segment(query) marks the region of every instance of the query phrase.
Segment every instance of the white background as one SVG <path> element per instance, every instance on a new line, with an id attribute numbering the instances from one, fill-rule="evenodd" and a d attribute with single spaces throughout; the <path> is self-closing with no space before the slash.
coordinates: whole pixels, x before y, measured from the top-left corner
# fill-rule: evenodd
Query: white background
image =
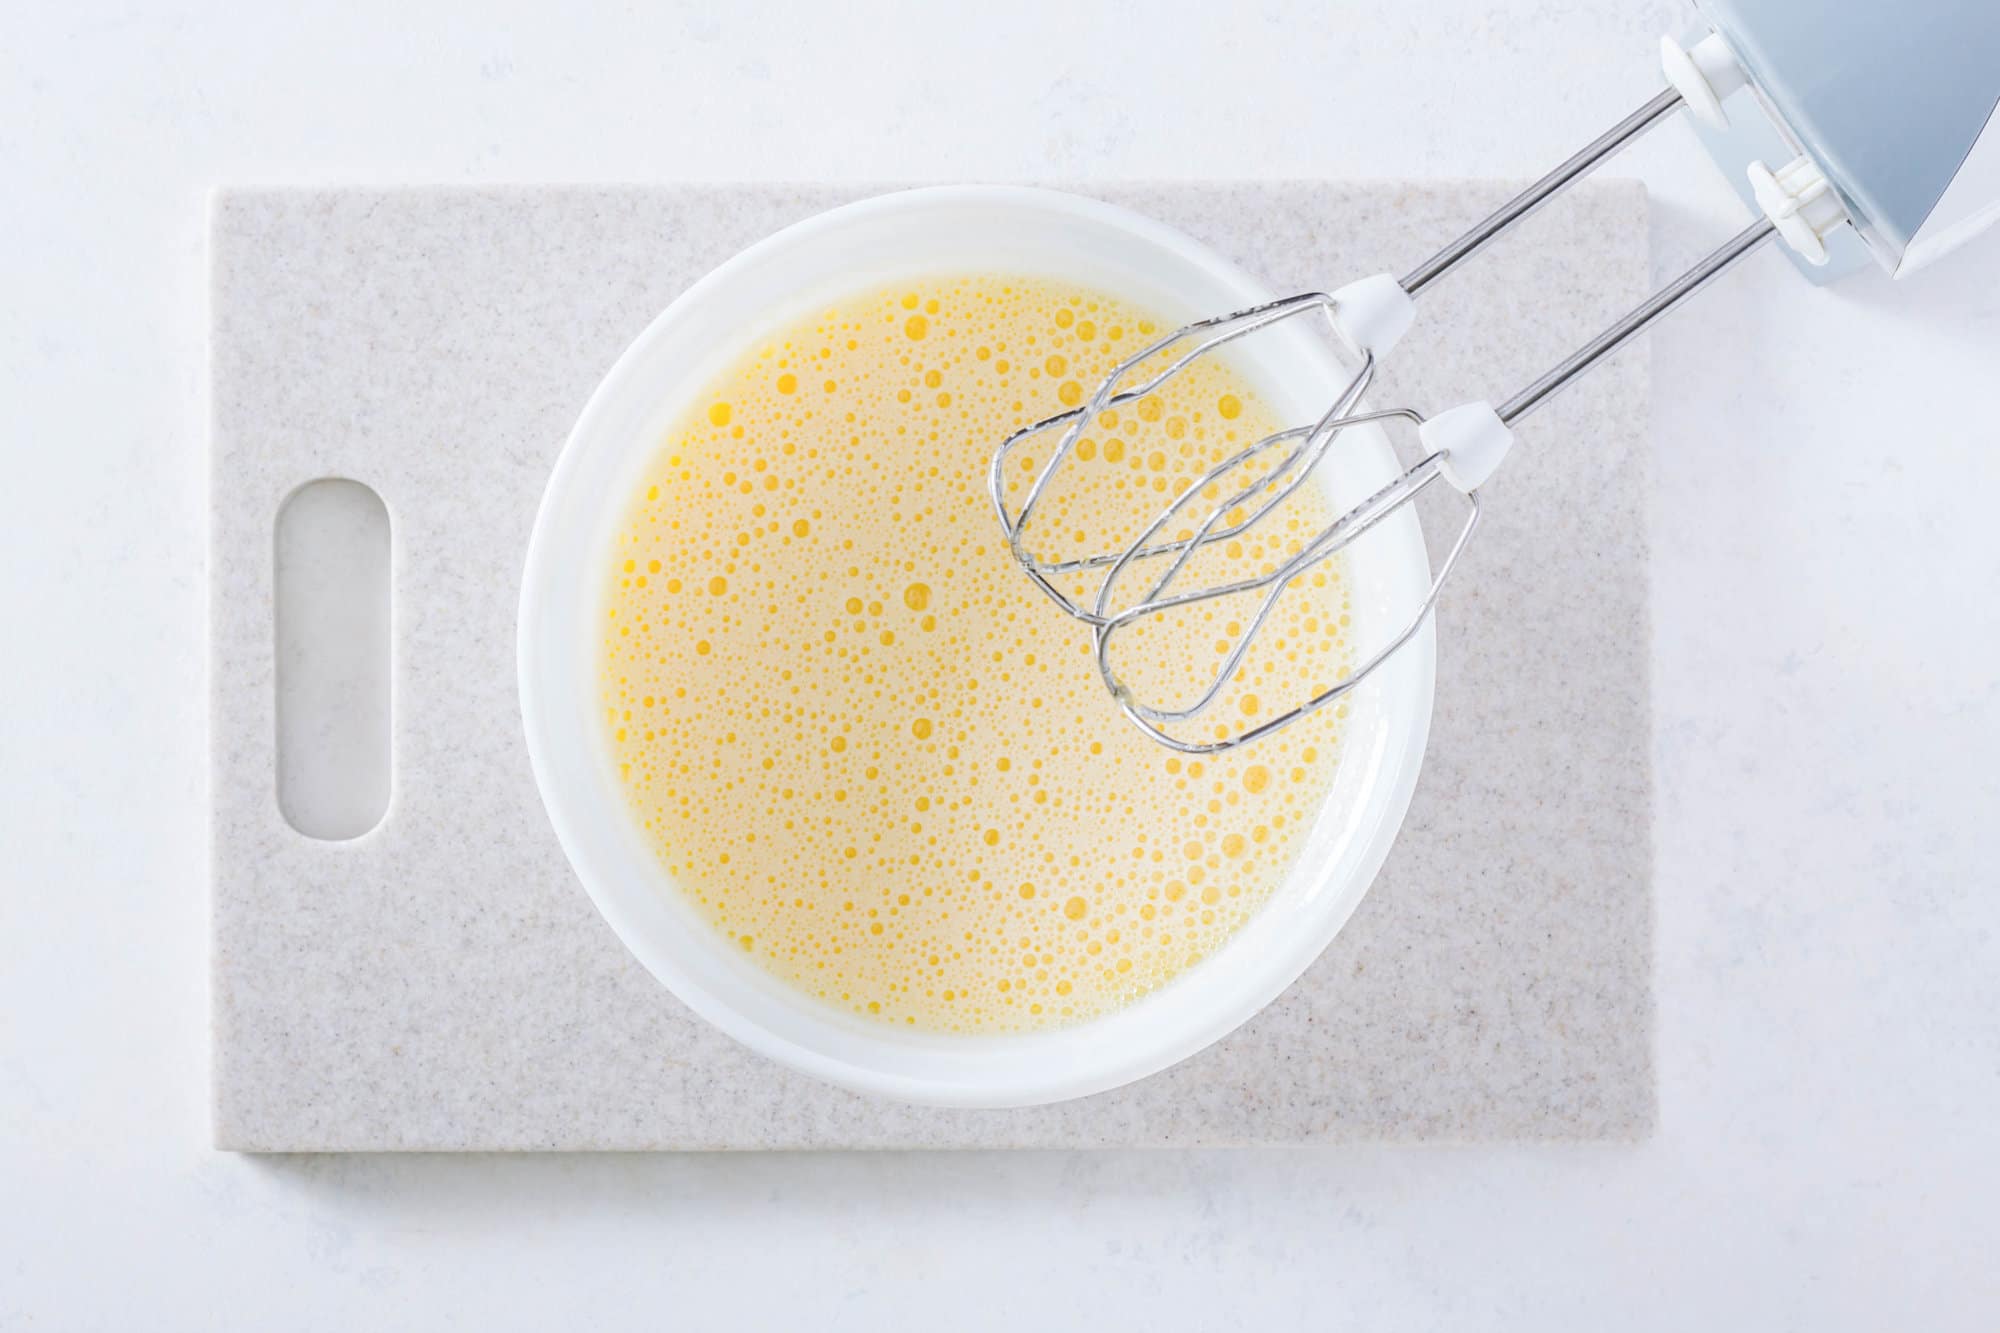
<path id="1" fill-rule="evenodd" d="M 1294 1152 L 878 1156 L 238 1159 L 206 1148 L 203 346 L 205 193 L 213 183 L 1534 175 L 1655 89 L 1653 39 L 1680 16 L 1661 0 L 1317 0 L 1313 3 L 1110 6 L 1050 0 L 941 5 L 480 4 L 455 17 L 414 0 L 220 4 L 174 16 L 131 5 L 10 1 L 0 8 L 0 417 L 10 474 L 0 489 L 0 1326 L 102 1328 L 556 1326 L 1057 1327 L 1981 1328 L 2000 1310 L 2000 941 L 2000 696 L 2000 424 L 2000 236 L 1898 286 L 1872 276 L 1820 293 L 1763 253 L 1654 339 L 1660 1131 L 1640 1146 L 1332 1149 Z M 1617 164 L 1652 185 L 1661 274 L 1741 224 L 1736 202 L 1678 124 Z"/>

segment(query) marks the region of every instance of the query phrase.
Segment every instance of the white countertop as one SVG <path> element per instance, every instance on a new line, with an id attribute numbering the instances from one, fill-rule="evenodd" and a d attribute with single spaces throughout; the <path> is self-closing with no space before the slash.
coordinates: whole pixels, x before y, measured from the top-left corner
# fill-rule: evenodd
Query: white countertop
<path id="1" fill-rule="evenodd" d="M 1652 91 L 1652 39 L 1679 20 L 1672 4 L 1544 0 L 1499 23 L 1488 0 L 1391 0 L 1110 14 L 1064 2 L 983 6 L 948 16 L 916 6 L 604 6 L 485 5 L 449 20 L 422 6 L 348 2 L 315 14 L 237 2 L 179 21 L 130 5 L 43 6 L 14 20 L 0 46 L 0 402 L 16 477 L 0 495 L 0 604 L 8 609 L 0 833 L 0 1327 L 372 1327 L 758 1323 L 880 1328 L 948 1315 L 956 1329 L 1059 1325 L 1266 1327 L 1365 1321 L 1391 1327 L 1982 1327 L 2000 1304 L 2000 1146 L 1999 746 L 1999 427 L 1975 396 L 2000 374 L 2000 237 L 1898 286 L 1872 276 L 1820 293 L 1762 254 L 1654 338 L 1659 1133 L 1637 1146 L 1026 1155 L 244 1159 L 206 1147 L 203 349 L 205 191 L 224 182 L 1533 175 Z M 1681 126 L 1619 163 L 1652 185 L 1662 274 L 1735 229 L 1742 214 Z"/>

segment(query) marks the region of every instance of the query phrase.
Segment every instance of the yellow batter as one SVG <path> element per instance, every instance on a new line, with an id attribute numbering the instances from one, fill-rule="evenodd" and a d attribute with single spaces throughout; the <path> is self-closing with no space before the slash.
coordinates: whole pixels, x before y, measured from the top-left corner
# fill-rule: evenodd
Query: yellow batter
<path id="1" fill-rule="evenodd" d="M 1214 951 L 1281 882 L 1331 779 L 1337 722 L 1332 709 L 1229 756 L 1189 761 L 1149 741 L 1118 714 L 1091 665 L 1088 633 L 1046 601 L 1010 562 L 983 483 L 991 452 L 1011 431 L 1060 409 L 1157 333 L 1146 314 L 1104 294 L 1017 278 L 953 276 L 859 294 L 775 334 L 717 379 L 668 437 L 625 512 L 607 585 L 601 665 L 606 735 L 632 807 L 672 880 L 722 933 L 780 977 L 837 1007 L 897 1024 L 951 1031 L 1021 1030 L 1087 1019 L 1127 1003 Z M 1132 514 L 1157 508 L 1209 463 L 1278 427 L 1226 364 L 1211 358 L 1155 395 L 1096 422 L 1050 512 L 1052 531 L 1130 530 Z M 1217 710 L 1238 728 L 1298 699 L 1347 661 L 1345 591 L 1334 565 L 1295 582 Z M 1176 632 L 1158 646 L 1160 679 L 1195 679 L 1193 660 L 1228 647 L 1238 611 L 1218 608 L 1200 640 Z M 1267 568 L 1310 516 L 1276 535 L 1235 554 Z"/>

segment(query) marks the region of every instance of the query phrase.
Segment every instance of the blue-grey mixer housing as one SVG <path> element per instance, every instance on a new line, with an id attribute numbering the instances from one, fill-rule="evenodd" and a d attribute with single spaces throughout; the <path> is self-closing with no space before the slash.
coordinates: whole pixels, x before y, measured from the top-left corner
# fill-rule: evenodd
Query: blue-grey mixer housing
<path id="1" fill-rule="evenodd" d="M 1892 274 L 1922 266 L 2000 217 L 2000 0 L 1913 0 L 1896 6 L 1861 0 L 1694 0 L 1698 9 L 1735 56 L 1753 92 L 1792 147 L 1815 162 L 1844 205 L 1855 230 L 1878 262 Z M 1719 146 L 1717 157 L 1738 156 Z"/>

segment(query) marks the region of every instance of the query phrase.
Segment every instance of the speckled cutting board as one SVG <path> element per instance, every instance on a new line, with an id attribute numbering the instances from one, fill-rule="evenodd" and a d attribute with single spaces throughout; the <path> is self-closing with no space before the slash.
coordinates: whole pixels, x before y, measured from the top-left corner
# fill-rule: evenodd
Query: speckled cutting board
<path id="1" fill-rule="evenodd" d="M 1290 1144 L 1338 1141 L 1635 1138 L 1653 1125 L 1645 352 L 1629 351 L 1528 423 L 1443 609 L 1438 699 L 1427 764 L 1405 829 L 1377 884 L 1321 960 L 1268 1010 L 1207 1052 L 1134 1086 L 1068 1104 L 1007 1112 L 934 1111 L 860 1098 L 765 1062 L 695 1018 L 629 956 L 574 879 L 540 807 L 518 718 L 514 671 L 516 588 L 540 491 L 573 420 L 610 362 L 658 311 L 712 265 L 785 224 L 874 190 L 816 186 L 223 191 L 213 219 L 212 637 L 214 1142 L 240 1150 L 937 1148 Z M 274 800 L 273 520 L 281 500 L 299 483 L 332 475 L 363 480 L 385 498 L 393 528 L 393 804 L 376 830 L 350 843 L 318 843 L 291 830 Z M 1431 408 L 1508 391 L 1634 300 L 1647 278 L 1646 200 L 1636 185 L 1596 185 L 1558 203 L 1495 253 L 1433 289 L 1376 398 Z M 1285 292 L 1409 265 L 1504 194 L 1489 185 L 1249 183 L 1088 188 L 1202 237 Z"/>

